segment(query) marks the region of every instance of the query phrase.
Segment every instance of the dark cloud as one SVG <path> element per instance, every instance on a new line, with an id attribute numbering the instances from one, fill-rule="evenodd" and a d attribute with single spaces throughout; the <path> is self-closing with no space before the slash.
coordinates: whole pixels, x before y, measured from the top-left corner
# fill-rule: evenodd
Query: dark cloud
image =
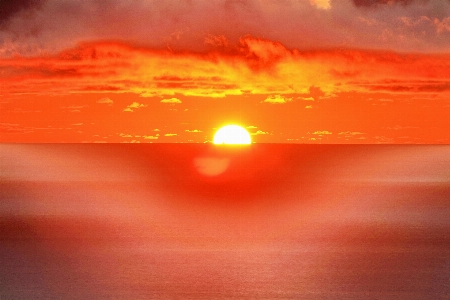
<path id="1" fill-rule="evenodd" d="M 408 5 L 417 2 L 427 3 L 430 0 L 353 0 L 354 5 L 358 7 L 369 7 L 378 5 L 391 4 L 395 4 Z"/>
<path id="2" fill-rule="evenodd" d="M 137 0 L 133 1 L 113 0 L 8 0 L 0 0 L 0 57 L 31 56 L 43 53 L 55 53 L 72 48 L 81 42 L 100 40 L 123 41 L 157 49 L 164 48 L 176 51 L 192 50 L 198 52 L 209 51 L 213 47 L 218 51 L 226 51 L 240 45 L 240 38 L 248 34 L 279 42 L 289 49 L 307 49 L 340 47 L 389 50 L 408 52 L 448 52 L 450 33 L 450 0 L 344 0 L 338 1 L 314 0 L 169 0 L 163 1 Z M 330 3 L 330 9 L 320 9 L 314 3 Z"/>
<path id="3" fill-rule="evenodd" d="M 402 92 L 412 92 L 433 93 L 438 93 L 450 91 L 450 82 L 443 82 L 435 84 L 427 84 L 415 83 L 408 82 L 404 84 L 384 85 L 372 85 L 366 86 L 369 90 L 374 91 Z"/>
<path id="4" fill-rule="evenodd" d="M 24 10 L 26 10 L 36 8 L 41 5 L 44 1 L 45 0 L 3 0 L 1 1 L 0 2 L 0 26 L 4 26 L 9 20 L 12 17 L 16 14 Z"/>

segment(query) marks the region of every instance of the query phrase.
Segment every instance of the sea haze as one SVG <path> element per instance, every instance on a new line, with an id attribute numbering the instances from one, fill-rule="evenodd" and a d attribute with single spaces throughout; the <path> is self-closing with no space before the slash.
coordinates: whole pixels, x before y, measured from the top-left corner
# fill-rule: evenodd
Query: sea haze
<path id="1" fill-rule="evenodd" d="M 207 144 L 0 144 L 0 299 L 449 299 L 450 287 L 450 145 L 316 145 L 260 144 L 237 146 L 220 146 Z"/>

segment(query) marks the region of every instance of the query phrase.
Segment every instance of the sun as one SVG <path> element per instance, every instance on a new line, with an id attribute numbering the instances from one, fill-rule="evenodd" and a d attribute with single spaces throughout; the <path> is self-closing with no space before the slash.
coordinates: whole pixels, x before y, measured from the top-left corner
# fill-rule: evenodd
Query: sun
<path id="1" fill-rule="evenodd" d="M 251 138 L 249 133 L 243 127 L 236 125 L 228 125 L 219 129 L 214 136 L 213 144 L 251 144 Z"/>

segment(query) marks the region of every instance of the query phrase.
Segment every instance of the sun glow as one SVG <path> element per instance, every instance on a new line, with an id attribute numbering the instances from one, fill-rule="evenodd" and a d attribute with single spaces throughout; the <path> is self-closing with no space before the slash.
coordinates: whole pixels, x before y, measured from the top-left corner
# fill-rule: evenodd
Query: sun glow
<path id="1" fill-rule="evenodd" d="M 216 144 L 251 144 L 251 139 L 250 135 L 243 127 L 236 125 L 228 125 L 219 129 L 216 133 L 214 137 L 213 143 Z"/>

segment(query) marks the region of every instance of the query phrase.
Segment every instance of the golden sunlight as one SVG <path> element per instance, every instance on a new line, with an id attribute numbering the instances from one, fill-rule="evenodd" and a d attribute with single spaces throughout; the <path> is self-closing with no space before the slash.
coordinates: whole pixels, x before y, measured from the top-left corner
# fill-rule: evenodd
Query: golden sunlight
<path id="1" fill-rule="evenodd" d="M 213 143 L 216 144 L 251 144 L 251 139 L 250 135 L 247 130 L 240 126 L 236 125 L 228 125 L 219 129 L 216 133 L 214 137 Z"/>

